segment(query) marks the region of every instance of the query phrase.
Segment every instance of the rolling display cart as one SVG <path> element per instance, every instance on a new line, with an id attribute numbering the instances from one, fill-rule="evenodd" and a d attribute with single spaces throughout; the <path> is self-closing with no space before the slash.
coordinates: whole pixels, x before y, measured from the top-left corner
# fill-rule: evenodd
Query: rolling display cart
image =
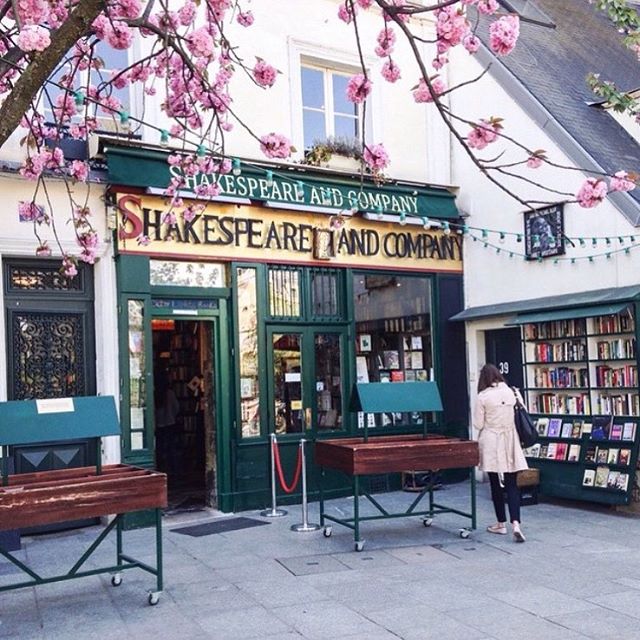
<path id="1" fill-rule="evenodd" d="M 46 578 L 1 547 L 0 554 L 31 579 L 0 586 L 0 592 L 111 572 L 113 585 L 118 586 L 122 580 L 122 571 L 137 568 L 156 576 L 156 589 L 148 594 L 148 604 L 156 605 L 163 587 L 161 509 L 167 505 L 166 474 L 122 464 L 101 466 L 101 436 L 121 435 L 113 397 L 100 397 L 84 397 L 29 401 L 13 401 L 0 403 L 0 454 L 2 461 L 0 492 L 0 531 L 110 515 L 116 515 L 67 573 Z M 96 443 L 98 464 L 94 467 L 87 467 L 9 475 L 8 446 L 92 437 Z M 156 565 L 152 566 L 123 552 L 123 514 L 147 509 L 155 509 Z M 114 528 L 116 532 L 116 556 L 114 565 L 82 570 L 84 564 Z"/>
<path id="2" fill-rule="evenodd" d="M 315 461 L 321 468 L 320 495 L 320 517 L 325 537 L 331 536 L 332 527 L 324 524 L 327 520 L 354 530 L 355 551 L 362 551 L 365 542 L 360 536 L 360 522 L 411 516 L 422 516 L 424 526 L 431 526 L 435 514 L 454 513 L 471 520 L 471 527 L 460 528 L 461 537 L 466 538 L 476 526 L 476 501 L 474 468 L 480 459 L 477 442 L 427 433 L 427 415 L 423 419 L 424 430 L 422 434 L 369 437 L 365 419 L 364 437 L 316 441 L 315 446 Z M 361 490 L 360 477 L 374 474 L 399 473 L 406 471 L 435 471 L 450 468 L 470 468 L 471 512 L 466 512 L 434 502 L 434 482 L 427 482 L 405 512 L 391 513 L 368 493 Z M 443 410 L 436 382 L 405 382 L 400 384 L 386 383 L 355 384 L 350 410 L 371 413 L 433 412 Z M 322 488 L 326 468 L 336 469 L 353 478 L 354 509 L 352 518 L 340 518 L 326 514 Z M 362 494 L 379 512 L 374 515 L 360 516 L 359 498 Z M 427 494 L 429 499 L 428 509 L 420 511 L 416 508 Z"/>

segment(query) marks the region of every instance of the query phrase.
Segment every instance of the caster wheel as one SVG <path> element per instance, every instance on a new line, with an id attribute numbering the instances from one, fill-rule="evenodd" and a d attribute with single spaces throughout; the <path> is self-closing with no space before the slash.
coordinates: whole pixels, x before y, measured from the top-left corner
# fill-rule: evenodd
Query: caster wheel
<path id="1" fill-rule="evenodd" d="M 115 587 L 120 586 L 122 583 L 122 575 L 120 574 L 115 574 L 111 576 L 111 584 Z"/>
<path id="2" fill-rule="evenodd" d="M 471 533 L 469 530 L 465 529 L 461 529 L 459 533 L 459 534 L 462 539 L 467 539 L 469 538 Z"/>
<path id="3" fill-rule="evenodd" d="M 159 600 L 159 593 L 149 593 L 148 600 L 148 604 L 152 606 L 154 606 L 158 604 Z"/>
<path id="4" fill-rule="evenodd" d="M 423 519 L 423 524 L 425 527 L 429 527 L 432 525 L 433 521 L 433 519 L 428 517 Z"/>
<path id="5" fill-rule="evenodd" d="M 357 552 L 361 552 L 363 550 L 365 542 L 364 540 L 360 540 L 355 542 L 355 549 Z"/>
<path id="6" fill-rule="evenodd" d="M 324 537 L 328 538 L 331 537 L 332 533 L 332 527 L 328 526 L 324 528 L 323 533 Z"/>

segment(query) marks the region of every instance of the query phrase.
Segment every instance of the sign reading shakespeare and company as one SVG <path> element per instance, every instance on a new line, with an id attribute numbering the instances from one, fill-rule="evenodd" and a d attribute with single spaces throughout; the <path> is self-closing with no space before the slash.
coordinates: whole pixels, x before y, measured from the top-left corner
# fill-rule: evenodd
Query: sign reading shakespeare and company
<path id="1" fill-rule="evenodd" d="M 119 220 L 119 252 L 186 259 L 218 259 L 253 260 L 267 262 L 313 263 L 330 261 L 334 265 L 402 268 L 462 272 L 462 238 L 456 234 L 445 234 L 440 230 L 426 230 L 415 225 L 401 226 L 397 223 L 370 221 L 357 216 L 349 217 L 341 228 L 330 230 L 328 215 L 273 209 L 258 206 L 209 203 L 193 216 L 184 217 L 181 209 L 173 210 L 174 216 L 166 216 L 167 207 L 160 197 L 127 194 L 117 196 Z"/>

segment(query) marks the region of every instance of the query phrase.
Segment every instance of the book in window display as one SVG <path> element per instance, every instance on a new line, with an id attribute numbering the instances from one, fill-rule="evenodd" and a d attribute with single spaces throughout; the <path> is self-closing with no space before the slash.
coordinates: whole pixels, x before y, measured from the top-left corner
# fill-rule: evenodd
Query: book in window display
<path id="1" fill-rule="evenodd" d="M 585 455 L 585 463 L 596 463 L 597 447 L 594 445 L 589 445 L 586 450 Z"/>
<path id="2" fill-rule="evenodd" d="M 617 487 L 617 483 L 620 475 L 620 471 L 609 471 L 608 477 L 607 480 L 607 488 L 612 489 L 616 489 Z"/>
<path id="3" fill-rule="evenodd" d="M 631 450 L 629 449 L 620 449 L 618 457 L 618 464 L 621 465 L 629 465 L 631 456 Z"/>
<path id="4" fill-rule="evenodd" d="M 592 440 L 600 440 L 609 439 L 613 417 L 612 415 L 608 416 L 593 416 L 591 436 Z"/>
<path id="5" fill-rule="evenodd" d="M 582 482 L 583 486 L 590 487 L 594 486 L 595 480 L 595 475 L 596 473 L 594 469 L 585 469 Z"/>
<path id="6" fill-rule="evenodd" d="M 579 444 L 570 444 L 568 451 L 567 460 L 570 462 L 579 462 L 581 448 Z"/>
<path id="7" fill-rule="evenodd" d="M 383 351 L 384 367 L 387 369 L 399 369 L 400 367 L 399 352 L 394 350 Z"/>
<path id="8" fill-rule="evenodd" d="M 629 474 L 625 473 L 620 473 L 617 480 L 616 485 L 616 489 L 621 490 L 626 492 L 628 488 L 629 478 Z"/>
<path id="9" fill-rule="evenodd" d="M 594 484 L 595 487 L 603 488 L 607 487 L 609 473 L 610 469 L 606 466 L 598 466 L 596 469 Z"/>
<path id="10" fill-rule="evenodd" d="M 571 434 L 571 438 L 575 439 L 579 439 L 581 437 L 582 433 L 582 428 L 583 424 L 582 421 L 574 421 L 573 424 Z"/>
<path id="11" fill-rule="evenodd" d="M 549 422 L 547 433 L 547 437 L 559 437 L 561 432 L 562 425 L 562 421 L 560 419 L 552 418 Z"/>
<path id="12" fill-rule="evenodd" d="M 566 460 L 567 455 L 568 447 L 567 443 L 560 442 L 562 443 L 557 443 L 556 448 L 555 459 L 563 461 Z"/>
<path id="13" fill-rule="evenodd" d="M 548 444 L 541 444 L 540 453 L 539 457 L 542 458 L 547 458 L 548 448 Z"/>
<path id="14" fill-rule="evenodd" d="M 607 462 L 608 456 L 608 449 L 604 448 L 598 447 L 596 451 L 596 460 L 595 458 L 596 463 L 600 464 L 604 464 Z"/>
<path id="15" fill-rule="evenodd" d="M 618 463 L 618 459 L 619 449 L 615 448 L 612 448 L 608 450 L 607 459 L 607 464 L 611 465 L 615 465 Z"/>
<path id="16" fill-rule="evenodd" d="M 548 428 L 549 423 L 549 419 L 545 417 L 540 417 L 536 422 L 536 427 L 537 431 L 540 436 L 546 436 Z"/>
<path id="17" fill-rule="evenodd" d="M 546 458 L 549 459 L 556 459 L 557 445 L 556 443 L 550 443 L 547 445 L 547 449 Z"/>
<path id="18" fill-rule="evenodd" d="M 627 422 L 623 424 L 622 440 L 631 441 L 635 440 L 636 424 L 633 422 Z"/>

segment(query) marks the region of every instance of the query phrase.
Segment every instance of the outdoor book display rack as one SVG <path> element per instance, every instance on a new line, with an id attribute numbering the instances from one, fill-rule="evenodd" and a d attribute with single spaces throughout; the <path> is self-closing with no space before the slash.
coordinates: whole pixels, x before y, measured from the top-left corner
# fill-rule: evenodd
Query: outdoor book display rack
<path id="1" fill-rule="evenodd" d="M 163 588 L 161 511 L 167 504 L 167 475 L 150 470 L 122 464 L 101 466 L 100 437 L 121 434 L 113 398 L 105 396 L 68 398 L 36 401 L 12 401 L 0 403 L 0 456 L 2 460 L 0 491 L 0 531 L 110 515 L 116 515 L 67 573 L 45 577 L 9 552 L 0 548 L 0 554 L 31 579 L 0 586 L 0 592 L 105 573 L 112 573 L 111 583 L 116 587 L 122 583 L 122 571 L 137 568 L 156 576 L 156 589 L 148 593 L 148 604 L 156 605 Z M 8 446 L 67 440 L 89 438 L 96 440 L 97 466 L 9 475 Z M 123 520 L 126 513 L 148 509 L 155 510 L 156 563 L 154 567 L 123 552 Z M 116 533 L 116 557 L 113 565 L 82 570 L 83 566 L 114 528 Z"/>
<path id="2" fill-rule="evenodd" d="M 326 538 L 332 535 L 332 528 L 326 521 L 342 525 L 354 531 L 355 551 L 363 551 L 365 541 L 360 536 L 360 522 L 421 515 L 424 526 L 430 526 L 436 514 L 454 513 L 471 520 L 471 526 L 459 529 L 460 537 L 467 538 L 476 526 L 476 492 L 474 468 L 479 462 L 478 444 L 472 441 L 427 433 L 427 415 L 423 417 L 424 431 L 422 435 L 416 434 L 369 437 L 365 419 L 364 437 L 316 441 L 315 446 L 315 461 L 321 468 L 320 489 L 320 522 Z M 367 475 L 393 473 L 408 471 L 436 471 L 451 468 L 470 468 L 471 511 L 466 512 L 434 502 L 434 473 L 428 474 L 431 479 L 421 490 L 406 511 L 392 514 L 367 492 L 361 490 L 360 478 Z M 436 382 L 404 382 L 400 383 L 364 383 L 354 385 L 350 410 L 368 413 L 393 413 L 442 411 L 442 404 Z M 347 519 L 326 514 L 322 489 L 326 468 L 338 470 L 352 477 L 354 503 L 353 516 Z M 359 501 L 361 495 L 367 499 L 378 512 L 373 515 L 361 515 Z M 430 502 L 427 510 L 418 510 L 418 505 L 427 494 Z"/>

